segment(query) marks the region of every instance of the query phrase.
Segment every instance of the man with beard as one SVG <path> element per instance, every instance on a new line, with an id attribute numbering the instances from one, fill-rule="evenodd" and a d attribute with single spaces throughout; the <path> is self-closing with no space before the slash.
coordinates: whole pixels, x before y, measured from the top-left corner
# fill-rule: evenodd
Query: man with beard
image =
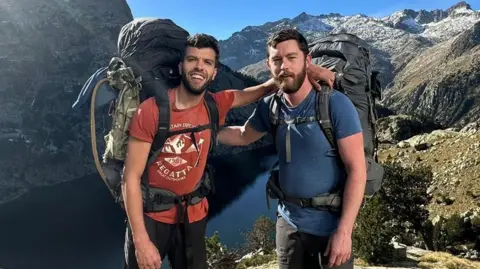
<path id="1" fill-rule="evenodd" d="M 329 99 L 330 115 L 332 127 L 339 152 L 333 151 L 317 120 L 303 122 L 299 119 L 316 119 L 316 95 L 320 93 L 312 88 L 312 82 L 306 78 L 307 70 L 312 66 L 306 39 L 295 29 L 286 29 L 273 34 L 267 42 L 267 64 L 274 79 L 280 89 L 278 93 L 267 97 L 260 101 L 256 109 L 244 126 L 226 127 L 220 131 L 217 138 L 219 143 L 231 145 L 247 145 L 259 139 L 267 132 L 274 134 L 279 160 L 279 187 L 288 197 L 301 198 L 308 198 L 331 192 L 335 187 L 344 185 L 343 192 L 343 203 L 340 215 L 324 210 L 298 204 L 279 198 L 276 228 L 276 241 L 279 269 L 302 268 L 322 268 L 353 269 L 353 259 L 351 253 L 351 238 L 355 220 L 362 202 L 366 180 L 366 172 L 362 130 L 358 114 L 353 104 L 347 96 L 333 89 Z M 279 120 L 284 123 L 273 129 L 269 117 L 270 101 L 278 96 Z M 338 154 L 342 162 L 338 161 Z"/>
<path id="2" fill-rule="evenodd" d="M 208 205 L 207 199 L 202 199 L 199 203 L 185 207 L 188 218 L 188 252 L 185 246 L 184 220 L 177 215 L 179 209 L 175 206 L 165 211 L 144 213 L 141 186 L 141 177 L 144 172 L 150 149 L 158 127 L 159 109 L 153 97 L 141 103 L 133 117 L 129 128 L 130 136 L 128 144 L 124 175 L 124 193 L 125 207 L 128 219 L 128 227 L 125 247 L 126 253 L 125 268 L 136 268 L 149 269 L 160 268 L 161 262 L 167 255 L 173 269 L 206 268 L 205 228 Z M 208 111 L 203 101 L 205 95 L 210 93 L 218 108 L 219 124 L 223 125 L 229 109 L 247 105 L 278 89 L 273 79 L 260 85 L 241 90 L 225 90 L 212 94 L 205 90 L 216 75 L 219 58 L 219 50 L 217 40 L 210 35 L 198 34 L 188 38 L 183 59 L 179 66 L 179 71 L 182 77 L 181 84 L 177 87 L 169 90 L 170 106 L 170 131 L 174 132 L 209 124 Z M 192 192 L 204 173 L 209 147 L 211 142 L 210 129 L 192 133 L 178 133 L 167 138 L 160 154 L 148 169 L 150 186 L 172 191 L 177 195 L 185 195 Z M 317 80 L 329 81 L 331 72 L 325 70 L 311 77 Z"/>

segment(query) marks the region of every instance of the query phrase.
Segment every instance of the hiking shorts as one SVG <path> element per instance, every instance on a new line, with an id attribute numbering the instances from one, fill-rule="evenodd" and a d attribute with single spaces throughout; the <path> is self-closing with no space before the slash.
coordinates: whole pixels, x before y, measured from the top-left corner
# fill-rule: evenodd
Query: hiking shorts
<path id="1" fill-rule="evenodd" d="M 149 217 L 144 215 L 146 229 L 151 241 L 158 248 L 162 263 L 167 255 L 172 269 L 207 269 L 205 237 L 206 225 L 206 217 L 200 221 L 188 224 L 188 233 L 191 238 L 187 241 L 191 244 L 189 248 L 185 249 L 185 228 L 184 224 L 169 224 L 158 222 Z M 132 239 L 131 230 L 127 220 L 127 226 L 125 238 L 125 244 L 124 248 L 125 252 L 124 269 L 139 269 L 135 253 L 135 246 Z"/>
<path id="2" fill-rule="evenodd" d="M 276 243 L 279 269 L 300 269 L 304 268 L 313 269 L 354 269 L 353 257 L 347 262 L 336 267 L 328 267 L 329 256 L 323 256 L 329 240 L 329 236 L 323 237 L 300 232 L 299 232 L 293 227 L 282 217 L 278 214 L 276 225 Z"/>

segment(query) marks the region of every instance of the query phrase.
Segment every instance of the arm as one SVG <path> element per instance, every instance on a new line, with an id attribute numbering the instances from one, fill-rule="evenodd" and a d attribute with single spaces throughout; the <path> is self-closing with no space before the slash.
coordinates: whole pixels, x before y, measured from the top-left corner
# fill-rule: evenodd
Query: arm
<path id="1" fill-rule="evenodd" d="M 337 141 L 338 153 L 344 165 L 347 176 L 342 199 L 343 200 L 340 219 L 336 231 L 331 237 L 326 250 L 326 256 L 330 251 L 329 263 L 329 267 L 338 266 L 351 258 L 351 238 L 354 224 L 362 202 L 366 183 L 366 166 L 364 153 L 363 136 L 362 129 L 358 113 L 353 104 L 347 96 L 341 93 L 337 92 L 332 94 L 330 100 L 331 116 L 334 130 Z"/>
<path id="2" fill-rule="evenodd" d="M 269 98 L 267 97 L 259 102 L 256 107 L 252 114 L 244 125 L 245 126 L 229 126 L 224 128 L 218 133 L 217 138 L 217 142 L 228 145 L 246 146 L 254 142 L 262 137 L 266 132 L 270 131 L 269 115 L 268 106 L 268 102 Z"/>
<path id="3" fill-rule="evenodd" d="M 339 153 L 344 163 L 347 175 L 347 181 L 344 189 L 342 214 L 339 223 L 338 230 L 347 234 L 351 235 L 356 218 L 363 200 L 366 181 L 366 163 L 364 154 L 363 139 L 363 134 L 360 132 L 337 141 Z"/>
<path id="4" fill-rule="evenodd" d="M 229 126 L 224 128 L 218 133 L 217 140 L 219 143 L 228 145 L 237 146 L 246 146 L 256 141 L 262 137 L 266 132 L 257 132 L 248 122 L 243 126 Z"/>
<path id="5" fill-rule="evenodd" d="M 160 268 L 161 260 L 158 250 L 151 240 L 145 225 L 143 207 L 143 200 L 141 186 L 141 178 L 146 166 L 151 145 L 157 125 L 158 119 L 158 109 L 152 109 L 155 107 L 153 99 L 148 99 L 140 105 L 133 117 L 129 127 L 130 136 L 127 146 L 124 175 L 124 184 L 122 187 L 125 208 L 131 230 L 134 245 L 137 251 L 136 256 L 140 268 Z"/>
<path id="6" fill-rule="evenodd" d="M 124 196 L 126 213 L 131 227 L 134 243 L 142 241 L 143 242 L 149 240 L 149 238 L 145 226 L 143 214 L 143 205 L 141 187 L 141 177 L 145 168 L 151 144 L 132 137 L 130 137 L 127 147 L 127 152 L 125 164 L 124 179 Z"/>
<path id="7" fill-rule="evenodd" d="M 232 108 L 240 107 L 245 106 L 256 101 L 269 94 L 274 92 L 279 89 L 275 84 L 274 80 L 271 79 L 266 82 L 259 85 L 254 86 L 246 88 L 242 90 L 228 90 L 234 92 L 234 100 L 232 104 Z"/>

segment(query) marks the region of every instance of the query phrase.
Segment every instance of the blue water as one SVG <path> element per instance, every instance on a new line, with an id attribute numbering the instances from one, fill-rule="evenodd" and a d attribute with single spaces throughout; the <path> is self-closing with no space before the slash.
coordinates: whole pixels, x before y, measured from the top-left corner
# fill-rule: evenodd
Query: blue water
<path id="1" fill-rule="evenodd" d="M 89 269 L 122 268 L 125 225 L 125 217 L 123 211 L 113 202 L 106 188 L 98 177 L 90 177 L 69 182 L 50 187 L 44 187 L 36 189 L 16 200 L 0 207 L 0 268 L 7 269 Z M 229 248 L 242 243 L 242 236 L 240 232 L 247 230 L 260 215 L 265 214 L 274 218 L 276 203 L 271 202 L 271 211 L 267 211 L 265 199 L 265 186 L 266 178 L 265 174 L 260 174 L 254 184 L 244 190 L 243 194 L 216 217 L 209 222 L 207 229 L 207 236 L 211 236 L 214 231 L 219 231 L 221 239 Z M 233 176 L 230 180 L 240 180 Z"/>

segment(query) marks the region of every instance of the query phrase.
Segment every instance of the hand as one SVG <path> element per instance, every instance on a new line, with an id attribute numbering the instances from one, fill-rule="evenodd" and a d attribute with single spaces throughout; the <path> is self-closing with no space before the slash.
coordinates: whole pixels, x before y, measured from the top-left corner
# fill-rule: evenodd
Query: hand
<path id="1" fill-rule="evenodd" d="M 324 256 L 329 256 L 329 261 L 328 266 L 330 267 L 339 266 L 344 263 L 348 261 L 351 257 L 351 245 L 352 247 L 351 233 L 338 230 L 330 237 Z"/>
<path id="2" fill-rule="evenodd" d="M 269 80 L 264 83 L 264 87 L 265 86 L 269 89 L 271 89 L 268 94 L 271 94 L 276 92 L 280 89 L 279 88 L 274 78 L 270 78 Z"/>
<path id="3" fill-rule="evenodd" d="M 159 269 L 161 266 L 161 258 L 158 250 L 154 244 L 148 239 L 149 240 L 139 242 L 135 244 L 136 252 L 135 252 L 138 265 L 140 269 Z"/>
<path id="4" fill-rule="evenodd" d="M 331 88 L 333 88 L 334 83 L 335 79 L 335 73 L 326 68 L 317 65 L 311 64 L 307 69 L 307 75 L 310 81 L 314 87 L 315 89 L 320 90 L 321 86 L 320 85 L 317 81 L 319 81 L 323 82 L 329 86 Z"/>

